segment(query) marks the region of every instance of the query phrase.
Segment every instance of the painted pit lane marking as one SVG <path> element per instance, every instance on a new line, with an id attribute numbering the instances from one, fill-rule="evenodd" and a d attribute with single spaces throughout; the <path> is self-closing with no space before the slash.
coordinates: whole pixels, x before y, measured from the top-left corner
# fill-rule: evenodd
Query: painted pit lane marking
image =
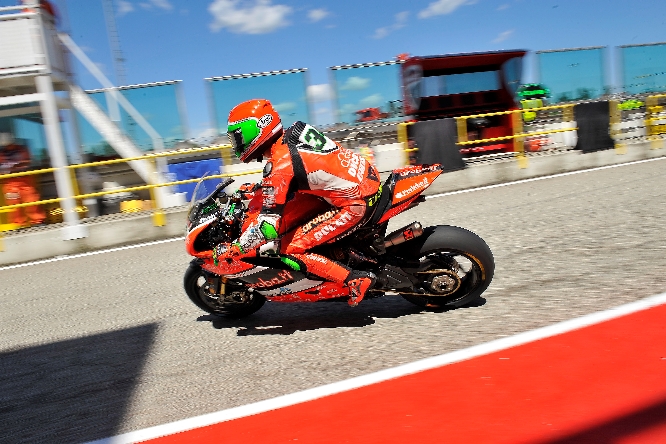
<path id="1" fill-rule="evenodd" d="M 18 264 L 0 267 L 0 271 L 26 267 L 29 266 L 38 265 L 72 259 L 120 251 L 133 249 L 148 246 L 162 244 L 177 241 L 183 241 L 185 237 L 179 237 L 168 239 L 142 243 L 102 250 L 71 255 L 60 256 L 53 258 Z"/>
<path id="2" fill-rule="evenodd" d="M 417 361 L 365 375 L 262 401 L 174 422 L 95 441 L 87 444 L 120 444 L 141 442 L 249 416 L 295 405 L 390 380 L 482 356 L 570 332 L 666 304 L 666 292 L 637 301 L 533 330 L 481 344 L 464 349 Z"/>
<path id="3" fill-rule="evenodd" d="M 431 199 L 466 193 L 487 190 L 507 186 L 533 182 L 542 180 L 562 177 L 585 173 L 592 172 L 621 167 L 662 160 L 666 160 L 666 157 L 661 157 L 657 158 L 654 158 L 617 164 L 579 170 L 532 178 L 525 179 L 492 185 L 473 188 L 443 193 L 425 196 L 427 199 Z"/>

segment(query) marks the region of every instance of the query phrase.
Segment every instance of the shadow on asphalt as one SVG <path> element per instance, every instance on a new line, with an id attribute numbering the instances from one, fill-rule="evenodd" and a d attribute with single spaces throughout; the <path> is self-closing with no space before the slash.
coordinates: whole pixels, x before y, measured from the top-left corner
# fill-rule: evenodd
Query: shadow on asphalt
<path id="1" fill-rule="evenodd" d="M 142 326 L 32 347 L 0 354 L 0 442 L 80 443 L 109 437 L 117 434 L 157 332 L 157 324 L 147 324 Z"/>
<path id="2" fill-rule="evenodd" d="M 213 315 L 202 315 L 196 321 L 209 322 L 216 329 L 238 328 L 237 336 L 268 335 L 290 335 L 298 331 L 306 331 L 327 328 L 338 328 L 342 327 L 353 328 L 365 327 L 374 324 L 376 318 L 396 318 L 424 313 L 424 309 L 412 304 L 397 296 L 387 296 L 382 298 L 372 299 L 364 301 L 355 308 L 349 307 L 346 302 L 290 303 L 268 303 L 258 312 L 246 318 L 240 319 L 231 319 Z M 479 307 L 485 304 L 486 299 L 480 298 L 470 304 L 457 309 Z M 434 312 L 443 313 L 454 309 L 441 309 Z"/>
<path id="3" fill-rule="evenodd" d="M 663 399 L 650 405 L 627 414 L 610 420 L 561 438 L 542 442 L 542 444 L 572 444 L 595 443 L 619 443 L 634 439 L 638 442 L 660 442 L 659 437 L 663 437 L 663 432 L 659 432 L 666 424 L 666 400 Z"/>

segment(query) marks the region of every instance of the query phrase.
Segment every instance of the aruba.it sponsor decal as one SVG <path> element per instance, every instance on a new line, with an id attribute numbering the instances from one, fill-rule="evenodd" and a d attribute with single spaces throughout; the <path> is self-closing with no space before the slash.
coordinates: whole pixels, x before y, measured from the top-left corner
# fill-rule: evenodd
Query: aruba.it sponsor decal
<path id="1" fill-rule="evenodd" d="M 412 183 L 409 187 L 403 190 L 398 191 L 394 194 L 396 199 L 402 199 L 410 196 L 416 192 L 421 191 L 426 188 L 431 184 L 426 176 L 421 181 Z"/>
<path id="2" fill-rule="evenodd" d="M 306 233 L 310 231 L 321 223 L 330 219 L 334 217 L 340 210 L 331 210 L 316 217 L 312 220 L 303 225 L 302 228 L 303 233 Z"/>
<path id="3" fill-rule="evenodd" d="M 352 218 L 350 214 L 344 211 L 340 216 L 338 220 L 334 221 L 333 223 L 329 223 L 325 225 L 319 230 L 314 233 L 315 239 L 318 241 L 322 239 L 329 234 L 337 230 L 338 227 L 343 226 L 349 222 Z"/>
<path id="4" fill-rule="evenodd" d="M 277 276 L 269 280 L 266 280 L 259 278 L 257 282 L 252 284 L 248 284 L 248 287 L 253 288 L 268 288 L 292 282 L 294 281 L 292 274 L 287 270 L 282 270 Z"/>

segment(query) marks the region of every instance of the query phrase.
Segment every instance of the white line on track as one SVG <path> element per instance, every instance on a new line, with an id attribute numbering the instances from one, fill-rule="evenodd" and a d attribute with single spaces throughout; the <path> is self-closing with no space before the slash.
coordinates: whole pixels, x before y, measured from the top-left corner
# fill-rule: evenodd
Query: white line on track
<path id="1" fill-rule="evenodd" d="M 426 199 L 431 199 L 472 192 L 532 182 L 536 181 L 573 175 L 632 165 L 661 160 L 666 160 L 666 157 L 654 158 L 611 165 L 550 175 L 497 184 L 486 186 L 462 190 L 426 196 Z M 179 237 L 170 239 L 143 243 L 127 246 L 79 254 L 62 256 L 50 259 L 36 261 L 7 266 L 0 267 L 0 271 L 36 265 L 94 255 L 136 248 L 164 243 L 176 241 L 182 241 L 185 237 Z"/>
<path id="2" fill-rule="evenodd" d="M 61 256 L 49 259 L 42 260 L 0 267 L 0 271 L 48 263 L 55 262 L 89 256 L 125 250 L 160 244 L 184 240 L 184 237 L 178 237 L 169 239 L 142 243 L 108 249 L 71 255 Z"/>
<path id="3" fill-rule="evenodd" d="M 543 176 L 531 178 L 485 186 L 438 194 L 426 196 L 426 199 L 430 199 L 465 193 L 485 190 L 514 185 L 567 176 L 621 167 L 662 160 L 666 160 L 666 157 L 660 157 L 617 164 L 591 168 Z"/>
<path id="4" fill-rule="evenodd" d="M 583 328 L 661 305 L 666 304 L 666 293 L 654 296 L 606 310 L 518 334 L 449 353 L 417 361 L 354 378 L 250 404 L 178 421 L 95 441 L 87 444 L 117 444 L 134 443 L 165 436 L 290 406 L 393 379 L 481 356 Z"/>

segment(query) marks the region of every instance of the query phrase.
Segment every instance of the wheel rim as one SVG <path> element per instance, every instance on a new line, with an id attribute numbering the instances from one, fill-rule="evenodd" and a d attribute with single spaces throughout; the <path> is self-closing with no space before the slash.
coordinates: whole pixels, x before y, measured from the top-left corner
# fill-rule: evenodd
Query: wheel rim
<path id="1" fill-rule="evenodd" d="M 418 259 L 421 264 L 420 270 L 413 274 L 421 279 L 421 285 L 418 292 L 400 293 L 423 297 L 438 305 L 453 303 L 466 297 L 482 285 L 485 279 L 485 271 L 481 261 L 469 253 L 453 251 L 435 251 L 427 254 Z"/>
<path id="2" fill-rule="evenodd" d="M 225 285 L 224 294 L 217 293 L 216 285 L 214 281 L 208 277 L 205 272 L 201 272 L 194 281 L 195 290 L 201 301 L 206 305 L 212 309 L 219 312 L 225 312 L 234 307 L 238 307 L 252 303 L 254 296 L 251 292 L 240 290 L 230 289 L 229 285 Z"/>

